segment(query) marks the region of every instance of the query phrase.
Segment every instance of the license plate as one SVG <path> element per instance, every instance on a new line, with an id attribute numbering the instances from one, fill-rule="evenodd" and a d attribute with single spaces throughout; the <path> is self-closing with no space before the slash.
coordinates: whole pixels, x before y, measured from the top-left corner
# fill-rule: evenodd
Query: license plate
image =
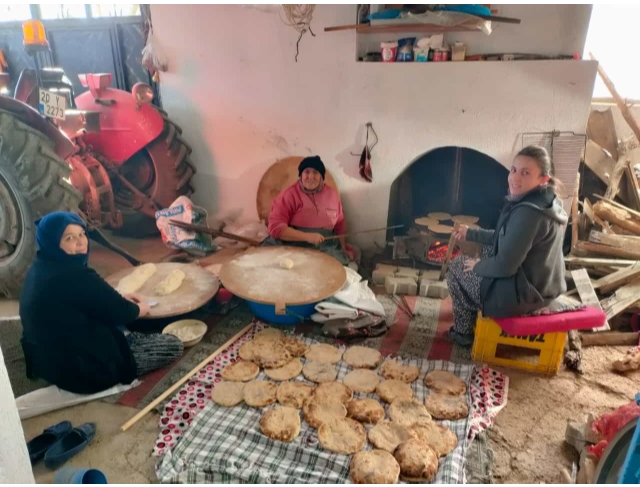
<path id="1" fill-rule="evenodd" d="M 41 89 L 39 89 L 39 112 L 43 115 L 47 117 L 64 120 L 65 119 L 66 105 L 66 98 L 60 95 Z"/>

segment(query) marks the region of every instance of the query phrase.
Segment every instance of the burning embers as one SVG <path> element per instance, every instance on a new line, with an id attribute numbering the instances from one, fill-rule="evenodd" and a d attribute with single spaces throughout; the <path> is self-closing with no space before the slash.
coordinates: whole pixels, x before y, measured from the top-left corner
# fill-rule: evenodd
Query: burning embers
<path id="1" fill-rule="evenodd" d="M 448 247 L 448 242 L 436 241 L 429 246 L 427 253 L 427 259 L 432 262 L 441 263 L 445 260 L 446 255 Z M 451 260 L 458 256 L 461 252 L 460 248 L 456 246 L 453 250 L 451 256 Z"/>

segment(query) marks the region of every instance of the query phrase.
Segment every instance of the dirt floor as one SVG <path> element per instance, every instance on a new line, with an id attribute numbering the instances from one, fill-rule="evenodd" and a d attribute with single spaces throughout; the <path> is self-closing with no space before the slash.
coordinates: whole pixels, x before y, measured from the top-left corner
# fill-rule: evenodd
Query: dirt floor
<path id="1" fill-rule="evenodd" d="M 586 373 L 582 376 L 563 370 L 556 377 L 548 378 L 502 369 L 511 379 L 507 406 L 499 415 L 494 426 L 489 432 L 490 445 L 494 451 L 493 483 L 561 483 L 560 468 L 567 467 L 570 471 L 571 463 L 577 460 L 577 453 L 564 443 L 566 421 L 584 421 L 589 412 L 601 414 L 633 400 L 634 394 L 640 390 L 640 372 L 622 376 L 610 372 L 610 361 L 626 351 L 627 347 L 593 347 L 584 349 L 583 365 Z M 75 424 L 91 421 L 98 423 L 97 439 L 86 450 L 70 461 L 69 465 L 99 468 L 106 474 L 110 483 L 146 483 L 157 482 L 154 469 L 157 459 L 151 456 L 151 449 L 157 433 L 157 413 L 151 413 L 125 433 L 120 431 L 120 425 L 136 413 L 134 409 L 97 401 L 23 421 L 26 439 L 32 438 L 48 426 L 65 419 Z M 104 276 L 127 266 L 127 262 L 97 246 L 92 253 L 91 265 Z M 151 260 L 159 259 L 168 253 L 160 242 L 121 241 L 134 255 Z M 38 483 L 50 483 L 54 477 L 41 463 L 33 469 Z M 6 302 L 0 304 L 8 310 L 15 310 L 15 305 Z"/>

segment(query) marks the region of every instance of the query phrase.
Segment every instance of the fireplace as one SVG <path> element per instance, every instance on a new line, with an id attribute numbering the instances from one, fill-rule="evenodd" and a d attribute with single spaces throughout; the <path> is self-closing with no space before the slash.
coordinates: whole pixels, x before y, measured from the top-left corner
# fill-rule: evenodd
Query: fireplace
<path id="1" fill-rule="evenodd" d="M 405 227 L 387 232 L 387 242 L 394 242 L 394 259 L 408 258 L 437 266 L 441 264 L 446 254 L 454 217 L 461 215 L 477 218 L 477 225 L 486 228 L 494 228 L 508 188 L 507 180 L 508 170 L 494 159 L 476 150 L 460 147 L 443 147 L 431 151 L 419 157 L 396 178 L 391 187 L 388 217 L 388 226 L 401 225 Z M 473 254 L 478 250 L 474 244 L 462 243 L 452 251 L 453 258 L 459 253 Z M 437 212 L 438 225 L 416 225 L 415 220 Z"/>

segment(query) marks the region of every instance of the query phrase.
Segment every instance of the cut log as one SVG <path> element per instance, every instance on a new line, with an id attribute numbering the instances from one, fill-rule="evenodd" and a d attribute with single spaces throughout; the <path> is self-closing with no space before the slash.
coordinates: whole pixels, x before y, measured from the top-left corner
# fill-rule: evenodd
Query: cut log
<path id="1" fill-rule="evenodd" d="M 591 280 L 586 270 L 584 268 L 571 271 L 572 276 L 578 293 L 583 304 L 597 309 L 602 310 L 601 305 L 592 285 Z M 605 321 L 604 325 L 598 328 L 594 328 L 593 331 L 602 330 L 609 330 L 609 325 L 607 321 Z"/>
<path id="2" fill-rule="evenodd" d="M 596 143 L 601 147 L 609 152 L 614 160 L 618 160 L 618 140 L 611 108 L 601 111 L 592 109 L 589 116 L 587 127 L 587 134 L 588 138 Z"/>
<path id="3" fill-rule="evenodd" d="M 637 332 L 601 332 L 597 333 L 581 333 L 582 347 L 597 346 L 631 346 L 638 345 L 638 342 L 640 334 Z"/>
<path id="4" fill-rule="evenodd" d="M 616 164 L 617 159 L 613 159 L 602 147 L 592 140 L 588 140 L 586 145 L 584 161 L 586 166 L 606 185 L 608 186 Z"/>
<path id="5" fill-rule="evenodd" d="M 635 305 L 640 299 L 640 280 L 636 280 L 631 282 L 620 288 L 610 297 L 604 300 L 600 303 L 608 319 L 611 319 L 624 311 L 628 308 Z"/>
<path id="6" fill-rule="evenodd" d="M 576 251 L 586 254 L 604 255 L 624 259 L 640 260 L 640 252 L 627 251 L 626 249 L 617 248 L 605 245 L 589 242 L 578 241 L 576 245 Z"/>
<path id="7" fill-rule="evenodd" d="M 599 289 L 602 294 L 607 294 L 616 290 L 616 289 L 640 278 L 640 262 L 636 262 L 635 264 L 626 268 L 613 273 L 599 280 L 594 283 L 594 288 Z"/>
<path id="8" fill-rule="evenodd" d="M 598 195 L 594 195 L 594 197 L 602 201 L 604 201 L 610 204 L 615 207 L 625 211 L 640 220 L 640 211 L 637 211 L 625 206 L 618 202 L 608 198 Z"/>
<path id="9" fill-rule="evenodd" d="M 595 243 L 601 244 L 632 252 L 636 252 L 640 254 L 640 239 L 632 237 L 610 234 L 606 234 L 592 229 L 589 236 L 589 241 Z"/>
<path id="10" fill-rule="evenodd" d="M 594 212 L 597 216 L 610 223 L 615 224 L 637 235 L 640 235 L 640 219 L 635 216 L 632 211 L 614 205 L 606 201 L 598 201 L 593 207 Z"/>

